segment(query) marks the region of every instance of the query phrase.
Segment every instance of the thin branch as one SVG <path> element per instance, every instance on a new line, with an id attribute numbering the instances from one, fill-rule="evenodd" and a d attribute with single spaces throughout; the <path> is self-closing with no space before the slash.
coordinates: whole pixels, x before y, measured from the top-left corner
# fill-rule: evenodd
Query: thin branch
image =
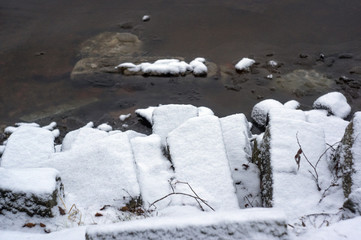
<path id="1" fill-rule="evenodd" d="M 149 207 L 150 209 L 153 205 L 155 208 L 155 204 L 160 201 L 164 200 L 164 199 L 173 195 L 181 195 L 190 197 L 194 199 L 195 199 L 202 211 L 204 211 L 204 209 L 201 204 L 200 201 L 212 210 L 215 211 L 204 199 L 200 198 L 190 185 L 190 184 L 186 182 L 177 181 L 173 184 L 175 185 L 179 183 L 182 184 L 186 184 L 190 189 L 193 193 L 194 195 L 189 194 L 180 192 L 175 192 L 173 185 L 170 180 L 170 183 L 169 181 L 172 191 L 172 193 L 170 193 L 159 199 L 150 204 Z"/>

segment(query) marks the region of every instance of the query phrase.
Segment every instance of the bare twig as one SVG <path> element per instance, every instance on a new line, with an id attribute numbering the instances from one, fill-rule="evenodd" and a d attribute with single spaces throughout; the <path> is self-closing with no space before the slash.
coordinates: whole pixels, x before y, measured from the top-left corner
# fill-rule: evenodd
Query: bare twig
<path id="1" fill-rule="evenodd" d="M 316 165 L 314 165 L 311 163 L 302 149 L 302 147 L 299 141 L 298 135 L 298 131 L 296 134 L 296 136 L 297 142 L 299 146 L 300 149 L 297 151 L 299 152 L 303 155 L 306 160 L 313 169 L 314 173 L 313 173 L 310 171 L 309 171 L 315 180 L 318 191 L 321 191 L 321 188 L 319 184 L 319 178 L 318 173 L 316 168 L 321 158 L 325 153 L 324 153 L 321 155 L 316 163 Z M 297 157 L 297 154 L 296 155 Z M 299 168 L 299 165 L 298 166 Z"/>
<path id="2" fill-rule="evenodd" d="M 176 181 L 174 184 L 174 185 L 179 184 L 184 184 L 188 186 L 193 193 L 194 195 L 189 194 L 187 193 L 179 192 L 175 192 L 175 190 L 173 185 L 170 181 L 171 190 L 172 188 L 172 193 L 170 193 L 159 199 L 150 204 L 149 207 L 150 209 L 153 205 L 154 206 L 154 208 L 156 203 L 165 199 L 170 196 L 175 195 L 181 195 L 190 197 L 196 200 L 201 210 L 204 211 L 204 209 L 201 204 L 201 202 L 211 209 L 211 210 L 215 211 L 204 199 L 200 198 L 190 185 L 189 183 L 180 181 Z"/>

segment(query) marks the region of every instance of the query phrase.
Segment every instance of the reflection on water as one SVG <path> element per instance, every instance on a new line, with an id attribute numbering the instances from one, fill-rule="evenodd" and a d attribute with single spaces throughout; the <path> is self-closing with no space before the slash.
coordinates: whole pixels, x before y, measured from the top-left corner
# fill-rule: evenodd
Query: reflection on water
<path id="1" fill-rule="evenodd" d="M 172 78 L 152 79 L 148 78 L 124 79 L 111 88 L 77 87 L 70 80 L 70 73 L 78 58 L 80 44 L 89 38 L 106 31 L 128 31 L 137 35 L 144 44 L 143 49 L 145 56 L 181 56 L 189 61 L 195 57 L 202 56 L 219 65 L 232 65 L 243 56 L 253 57 L 262 64 L 267 60 L 266 54 L 273 54 L 273 58 L 284 64 L 279 73 L 283 80 L 298 72 L 289 73 L 297 69 L 310 69 L 315 67 L 322 76 L 323 71 L 333 74 L 332 80 L 348 73 L 348 69 L 358 64 L 361 54 L 360 48 L 361 30 L 358 25 L 361 19 L 361 2 L 357 0 L 342 1 L 334 0 L 307 1 L 301 0 L 245 0 L 241 1 L 225 0 L 184 0 L 180 1 L 146 0 L 103 1 L 89 0 L 85 2 L 80 0 L 47 1 L 39 0 L 19 0 L 15 1 L 1 1 L 0 6 L 0 116 L 2 125 L 21 120 L 21 116 L 37 112 L 74 101 L 96 98 L 101 102 L 94 105 L 92 115 L 96 112 L 117 111 L 119 101 L 134 101 L 132 108 L 172 102 L 206 105 L 220 115 L 236 112 L 247 112 L 260 97 L 284 100 L 297 97 L 309 104 L 316 96 L 295 96 L 292 89 L 271 89 L 272 84 L 264 80 L 261 73 L 252 74 L 242 83 L 238 91 L 226 90 L 220 78 L 196 79 Z M 299 65 L 298 60 L 299 53 L 306 53 L 312 56 L 320 53 L 333 54 L 341 52 L 350 52 L 354 55 L 353 59 L 338 61 L 338 68 L 330 67 L 322 67 L 315 61 Z M 320 92 L 327 92 L 335 87 L 327 83 L 324 89 L 320 85 Z M 143 14 L 149 14 L 152 19 L 148 22 L 141 22 Z M 293 88 L 302 88 L 304 84 L 296 80 L 292 84 Z M 352 100 L 355 107 L 360 102 L 356 96 Z M 229 77 L 243 78 L 232 73 Z M 145 86 L 138 90 L 139 83 Z M 318 77 L 311 71 L 313 78 Z"/>

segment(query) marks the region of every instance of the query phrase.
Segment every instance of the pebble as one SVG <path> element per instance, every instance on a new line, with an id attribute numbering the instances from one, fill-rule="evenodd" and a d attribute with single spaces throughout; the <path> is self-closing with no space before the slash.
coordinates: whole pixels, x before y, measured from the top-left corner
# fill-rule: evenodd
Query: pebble
<path id="1" fill-rule="evenodd" d="M 149 15 L 145 15 L 142 17 L 142 21 L 145 22 L 150 21 L 150 16 Z"/>
<path id="2" fill-rule="evenodd" d="M 341 59 L 349 59 L 353 58 L 353 54 L 351 53 L 342 53 L 338 55 L 338 58 Z"/>

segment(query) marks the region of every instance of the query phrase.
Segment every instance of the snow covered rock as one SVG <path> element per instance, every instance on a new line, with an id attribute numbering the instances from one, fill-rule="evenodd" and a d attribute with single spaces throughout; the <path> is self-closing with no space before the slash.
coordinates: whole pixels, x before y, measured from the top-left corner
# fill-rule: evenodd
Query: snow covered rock
<path id="1" fill-rule="evenodd" d="M 313 108 L 318 109 L 324 109 L 328 111 L 329 113 L 341 118 L 345 118 L 350 114 L 351 110 L 351 108 L 347 101 L 346 97 L 341 93 L 339 92 L 330 92 L 318 98 L 313 104 Z"/>
<path id="2" fill-rule="evenodd" d="M 326 148 L 323 129 L 314 124 L 301 120 L 305 117 L 301 111 L 297 110 L 290 110 L 289 118 L 284 114 L 280 117 L 280 109 L 270 111 L 270 121 L 263 138 L 263 142 L 256 147 L 255 154 L 261 173 L 261 182 L 262 200 L 265 207 L 273 207 L 284 210 L 287 215 L 291 217 L 295 217 L 300 216 L 317 211 L 324 211 L 318 203 L 322 197 L 322 191 L 326 189 L 330 184 L 331 180 L 331 173 L 324 153 Z M 329 210 L 333 208 L 337 210 L 339 206 L 327 206 Z M 311 164 L 309 164 L 302 154 L 306 155 Z M 316 166 L 317 174 L 310 165 Z M 298 151 L 301 144 L 302 152 Z M 299 161 L 299 165 L 295 162 Z M 315 179 L 316 174 L 318 180 Z"/>
<path id="3" fill-rule="evenodd" d="M 39 161 L 47 161 L 51 156 L 54 152 L 54 140 L 55 138 L 52 132 L 44 128 L 41 128 L 37 126 L 27 124 L 20 126 L 12 133 L 7 142 L 3 155 L 2 154 L 1 166 L 5 168 L 18 167 L 33 167 L 37 165 Z"/>
<path id="4" fill-rule="evenodd" d="M 177 128 L 170 132 L 167 138 L 168 147 L 172 162 L 175 169 L 175 176 L 178 181 L 188 182 L 197 194 L 211 205 L 215 210 L 224 209 L 235 209 L 239 208 L 234 186 L 223 140 L 221 125 L 219 119 L 214 116 L 205 116 L 189 119 Z M 180 199 L 180 204 L 193 204 L 197 205 L 194 199 L 182 196 Z M 185 185 L 180 191 L 185 193 L 194 194 Z"/>
<path id="5" fill-rule="evenodd" d="M 292 109 L 296 109 L 300 108 L 300 103 L 298 101 L 294 100 L 289 100 L 291 101 L 286 101 L 288 102 L 284 103 L 284 107 L 287 108 Z"/>
<path id="6" fill-rule="evenodd" d="M 337 174 L 342 177 L 342 184 L 344 192 L 345 197 L 349 196 L 351 192 L 361 187 L 361 123 L 361 112 L 356 112 L 354 115 L 352 120 L 346 129 L 345 134 L 341 142 L 341 146 L 337 150 L 335 158 L 335 162 Z"/>
<path id="7" fill-rule="evenodd" d="M 168 159 L 163 155 L 160 136 L 154 134 L 146 137 L 138 137 L 131 139 L 131 143 L 135 159 L 138 179 L 143 203 L 145 208 L 148 208 L 151 203 L 165 196 L 171 192 L 169 182 L 173 175 L 171 169 L 171 165 Z M 168 205 L 170 199 L 165 199 L 156 204 L 156 209 L 162 209 Z"/>
<path id="8" fill-rule="evenodd" d="M 356 214 L 361 215 L 361 188 L 359 188 L 355 190 L 348 196 L 348 198 L 345 202 L 343 206 L 345 208 L 349 210 L 353 213 Z"/>
<path id="9" fill-rule="evenodd" d="M 72 134 L 72 140 L 67 150 L 54 154 L 49 166 L 56 168 L 61 172 L 63 182 L 66 188 L 67 196 L 67 201 L 71 204 L 76 203 L 78 208 L 93 211 L 100 208 L 105 205 L 115 205 L 120 207 L 127 203 L 131 197 L 135 198 L 139 197 L 140 192 L 136 174 L 133 152 L 129 141 L 129 137 L 126 132 L 114 131 L 109 133 L 88 127 L 83 127 Z"/>
<path id="10" fill-rule="evenodd" d="M 12 168 L 10 169 L 0 168 L 0 213 L 4 213 L 4 210 L 14 213 L 20 212 L 24 212 L 31 216 L 36 215 L 44 217 L 53 217 L 54 215 L 52 208 L 58 204 L 58 196 L 63 197 L 63 187 L 58 170 L 47 168 Z"/>
<path id="11" fill-rule="evenodd" d="M 260 191 L 260 187 L 259 171 L 257 165 L 251 162 L 252 151 L 249 138 L 251 135 L 249 128 L 248 122 L 244 114 L 235 114 L 220 119 L 224 144 L 225 144 L 226 152 L 232 174 L 232 178 L 234 182 L 239 205 L 241 208 L 261 206 Z"/>
<path id="12" fill-rule="evenodd" d="M 154 109 L 152 117 L 153 127 L 152 125 L 153 133 L 161 137 L 163 146 L 165 144 L 165 140 L 169 132 L 170 132 L 176 128 L 184 122 L 189 119 L 198 116 L 198 111 L 197 107 L 190 105 L 186 105 L 171 104 L 167 105 L 163 105 L 158 107 Z"/>
<path id="13" fill-rule="evenodd" d="M 208 68 L 205 64 L 205 58 L 196 58 L 188 64 L 184 61 L 177 59 L 160 59 L 153 62 L 154 63 L 145 62 L 138 64 L 136 64 L 129 62 L 122 63 L 115 67 L 116 69 L 120 70 L 123 74 L 130 75 L 141 74 L 155 76 L 162 76 L 173 75 L 171 76 L 185 75 L 192 72 L 196 76 L 202 76 L 207 75 Z"/>
<path id="14" fill-rule="evenodd" d="M 275 108 L 284 107 L 283 104 L 276 100 L 272 99 L 266 99 L 256 104 L 253 108 L 251 114 L 251 118 L 260 126 L 264 128 L 267 122 L 268 113 L 270 109 Z"/>
<path id="15" fill-rule="evenodd" d="M 250 67 L 255 63 L 255 60 L 248 58 L 242 58 L 235 66 L 236 70 L 239 71 L 249 71 Z"/>
<path id="16" fill-rule="evenodd" d="M 151 218 L 129 222 L 124 222 L 116 224 L 104 226 L 96 226 L 88 227 L 86 231 L 86 240 L 114 239 L 201 239 L 222 239 L 253 240 L 265 239 L 284 240 L 289 239 L 286 225 L 285 216 L 280 212 L 269 209 L 246 209 L 229 212 L 223 212 L 201 213 L 196 215 L 177 217 L 159 217 Z"/>

